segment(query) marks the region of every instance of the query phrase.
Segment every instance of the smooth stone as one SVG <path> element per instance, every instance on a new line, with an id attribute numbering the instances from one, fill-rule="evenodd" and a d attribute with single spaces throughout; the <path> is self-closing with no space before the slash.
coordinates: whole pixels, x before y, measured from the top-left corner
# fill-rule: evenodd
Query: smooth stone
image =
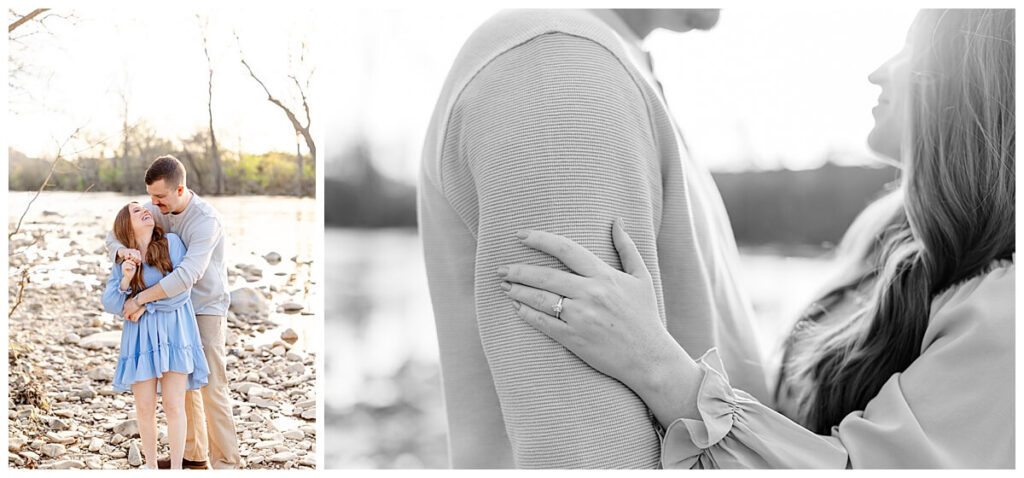
<path id="1" fill-rule="evenodd" d="M 286 355 L 286 360 L 293 362 L 302 362 L 304 358 L 301 354 L 294 352 L 289 351 Z"/>
<path id="2" fill-rule="evenodd" d="M 270 252 L 263 256 L 266 262 L 271 265 L 275 265 L 281 262 L 282 258 L 280 254 L 276 252 Z"/>
<path id="3" fill-rule="evenodd" d="M 77 334 L 72 332 L 65 335 L 62 339 L 63 343 L 72 344 L 77 344 L 82 338 Z"/>
<path id="4" fill-rule="evenodd" d="M 296 331 L 295 332 L 292 328 L 288 328 L 280 334 L 281 339 L 289 344 L 293 344 L 297 341 L 299 337 Z"/>
<path id="5" fill-rule="evenodd" d="M 287 302 L 280 305 L 281 309 L 286 313 L 293 314 L 298 312 L 304 309 L 303 305 L 293 302 Z"/>
<path id="6" fill-rule="evenodd" d="M 96 469 L 100 469 L 102 466 L 102 460 L 97 456 L 92 456 L 85 458 L 85 463 L 87 468 L 95 470 Z"/>
<path id="7" fill-rule="evenodd" d="M 139 435 L 138 423 L 136 419 L 130 419 L 121 422 L 114 426 L 113 431 L 116 434 L 125 437 L 134 437 Z"/>
<path id="8" fill-rule="evenodd" d="M 295 453 L 291 452 L 281 452 L 273 455 L 269 457 L 269 461 L 276 463 L 283 463 L 295 460 L 299 457 Z"/>
<path id="9" fill-rule="evenodd" d="M 23 446 L 27 443 L 27 439 L 23 437 L 8 438 L 8 446 L 9 452 L 16 453 L 20 451 Z"/>
<path id="10" fill-rule="evenodd" d="M 61 444 L 51 443 L 52 444 L 47 444 L 41 447 L 40 451 L 42 455 L 53 458 L 63 455 L 66 451 L 65 446 Z"/>
<path id="11" fill-rule="evenodd" d="M 136 442 L 132 441 L 129 445 L 128 453 L 127 457 L 129 465 L 136 467 L 140 466 L 143 462 L 141 452 Z"/>
<path id="12" fill-rule="evenodd" d="M 54 463 L 52 466 L 52 469 L 58 469 L 62 470 L 67 469 L 82 469 L 86 467 L 85 462 L 78 460 L 65 460 Z"/>
<path id="13" fill-rule="evenodd" d="M 96 367 L 88 372 L 87 375 L 90 379 L 98 381 L 112 381 L 114 377 L 115 371 L 113 368 L 107 367 Z"/>
<path id="14" fill-rule="evenodd" d="M 21 451 L 18 455 L 28 460 L 35 461 L 39 461 L 41 457 L 36 453 L 31 451 L 25 450 L 26 451 Z"/>
<path id="15" fill-rule="evenodd" d="M 249 287 L 242 287 L 231 292 L 229 310 L 239 315 L 245 315 L 261 317 L 265 317 L 269 312 L 269 307 L 266 299 L 261 293 L 254 289 Z"/>
<path id="16" fill-rule="evenodd" d="M 120 346 L 121 338 L 121 331 L 117 330 L 115 331 L 102 332 L 90 335 L 81 339 L 78 344 L 80 347 L 91 350 L 116 347 Z"/>
<path id="17" fill-rule="evenodd" d="M 88 447 L 88 450 L 93 453 L 98 452 L 102 448 L 104 444 L 103 440 L 95 437 L 90 440 Z"/>
<path id="18" fill-rule="evenodd" d="M 247 396 L 251 398 L 257 397 L 262 398 L 267 398 L 275 396 L 275 391 L 271 389 L 257 386 L 248 388 L 247 392 Z"/>
<path id="19" fill-rule="evenodd" d="M 305 436 L 304 432 L 300 430 L 290 430 L 282 434 L 286 439 L 295 440 L 302 440 Z"/>

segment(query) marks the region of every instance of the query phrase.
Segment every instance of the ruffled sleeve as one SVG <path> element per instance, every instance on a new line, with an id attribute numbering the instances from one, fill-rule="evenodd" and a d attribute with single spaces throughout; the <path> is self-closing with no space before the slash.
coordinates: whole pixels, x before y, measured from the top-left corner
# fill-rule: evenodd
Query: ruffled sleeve
<path id="1" fill-rule="evenodd" d="M 902 373 L 894 374 L 863 410 L 850 413 L 828 436 L 815 434 L 764 405 L 746 393 L 731 387 L 715 348 L 698 361 L 705 374 L 699 389 L 697 404 L 701 420 L 680 418 L 669 425 L 662 442 L 662 465 L 667 468 L 1013 468 L 1014 464 L 1014 269 L 1012 261 L 1000 261 L 994 269 L 946 292 L 933 301 L 931 319 L 924 337 L 921 355 Z"/>
<path id="2" fill-rule="evenodd" d="M 817 435 L 762 404 L 747 393 L 731 387 L 716 349 L 710 349 L 698 362 L 705 373 L 699 390 L 697 402 L 701 420 L 680 418 L 670 424 L 666 431 L 662 446 L 662 463 L 665 468 L 760 468 L 783 467 L 808 468 L 841 468 L 847 465 L 847 453 L 836 438 Z"/>

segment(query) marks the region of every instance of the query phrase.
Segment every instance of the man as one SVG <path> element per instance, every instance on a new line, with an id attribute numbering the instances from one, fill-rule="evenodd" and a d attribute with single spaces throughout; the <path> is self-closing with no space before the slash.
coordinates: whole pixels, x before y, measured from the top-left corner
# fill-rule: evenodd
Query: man
<path id="1" fill-rule="evenodd" d="M 215 468 L 236 468 L 241 464 L 227 381 L 225 354 L 226 316 L 230 302 L 224 254 L 225 242 L 221 216 L 215 209 L 186 187 L 186 169 L 174 156 L 162 156 L 152 162 L 145 174 L 146 189 L 152 200 L 144 205 L 164 230 L 179 235 L 188 250 L 180 265 L 158 283 L 139 293 L 134 300 L 125 302 L 124 317 L 141 315 L 146 303 L 178 294 L 191 287 L 191 296 L 205 356 L 211 372 L 206 386 L 201 388 L 201 395 L 195 391 L 186 392 L 187 431 L 183 467 L 196 469 Z M 107 244 L 112 260 L 131 260 L 141 264 L 143 258 L 141 251 L 126 248 L 108 233 Z M 159 468 L 169 468 L 169 459 L 160 459 L 158 463 Z"/>
<path id="2" fill-rule="evenodd" d="M 688 156 L 640 41 L 657 27 L 680 31 L 711 28 L 718 20 L 717 10 L 519 11 L 499 13 L 476 31 L 465 44 L 449 74 L 433 116 L 424 147 L 419 194 L 420 225 L 440 348 L 451 465 L 457 468 L 525 467 L 530 468 L 651 468 L 660 466 L 659 432 L 643 402 L 621 383 L 596 371 L 517 317 L 496 276 L 497 267 L 516 262 L 564 268 L 556 260 L 519 244 L 514 234 L 520 229 L 539 229 L 567 236 L 621 269 L 612 241 L 611 222 L 622 217 L 654 278 L 659 305 L 670 334 L 695 357 L 716 345 L 727 365 L 731 383 L 765 401 L 768 397 L 751 325 L 749 304 L 740 293 L 732 272 L 738 255 L 724 207 L 708 172 Z"/>

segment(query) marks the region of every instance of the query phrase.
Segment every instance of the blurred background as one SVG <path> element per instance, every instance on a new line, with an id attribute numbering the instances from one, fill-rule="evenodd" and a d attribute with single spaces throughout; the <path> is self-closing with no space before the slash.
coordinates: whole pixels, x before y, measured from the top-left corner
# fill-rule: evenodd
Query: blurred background
<path id="1" fill-rule="evenodd" d="M 129 201 L 147 202 L 143 172 L 156 157 L 172 153 L 187 167 L 187 185 L 221 212 L 226 240 L 225 260 L 233 305 L 227 315 L 227 364 L 241 453 L 248 468 L 316 468 L 316 358 L 322 312 L 314 278 L 319 276 L 317 256 L 322 219 L 316 206 L 316 145 L 310 118 L 319 114 L 315 16 L 309 8 L 184 7 L 174 4 L 144 5 L 122 3 L 69 8 L 9 7 L 7 158 L 9 339 L 10 466 L 28 468 L 136 468 L 138 436 L 127 424 L 133 416 L 130 394 L 113 393 L 110 383 L 117 356 L 122 319 L 103 310 L 99 300 L 112 267 L 103 242 L 117 211 Z"/>
<path id="2" fill-rule="evenodd" d="M 915 11 L 908 9 L 789 10 L 744 8 L 723 11 L 718 25 L 709 32 L 655 32 L 645 41 L 670 105 L 694 156 L 713 172 L 741 248 L 741 276 L 755 307 L 762 355 L 769 360 L 827 269 L 831 251 L 855 215 L 897 177 L 896 169 L 883 163 L 866 148 L 865 139 L 874 122 L 870 112 L 881 90 L 867 81 L 868 74 L 901 48 Z M 340 86 L 330 91 L 325 153 L 326 282 L 326 338 L 326 463 L 328 467 L 446 467 L 447 457 L 436 339 L 420 244 L 416 232 L 415 187 L 425 130 L 450 64 L 468 35 L 495 11 L 484 9 L 442 10 L 366 10 L 350 10 L 325 40 L 340 61 L 331 62 L 329 75 Z"/>

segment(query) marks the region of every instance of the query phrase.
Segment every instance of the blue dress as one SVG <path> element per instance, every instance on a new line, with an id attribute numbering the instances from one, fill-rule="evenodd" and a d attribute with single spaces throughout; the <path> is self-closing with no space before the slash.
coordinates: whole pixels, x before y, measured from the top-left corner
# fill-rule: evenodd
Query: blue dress
<path id="1" fill-rule="evenodd" d="M 194 390 L 206 385 L 209 369 L 205 358 L 192 303 L 190 299 L 191 288 L 180 294 L 145 304 L 146 310 L 137 322 L 124 321 L 118 362 L 116 366 L 113 382 L 114 390 L 130 391 L 132 384 L 161 376 L 168 371 L 188 374 L 187 389 Z M 102 300 L 105 310 L 116 315 L 121 315 L 129 292 L 120 290 L 120 282 L 123 276 L 120 265 L 115 263 Z M 176 268 L 183 259 L 186 249 L 179 236 L 170 232 L 166 235 L 172 265 Z M 143 262 L 143 280 L 147 288 L 156 284 L 165 276 L 155 267 Z"/>

